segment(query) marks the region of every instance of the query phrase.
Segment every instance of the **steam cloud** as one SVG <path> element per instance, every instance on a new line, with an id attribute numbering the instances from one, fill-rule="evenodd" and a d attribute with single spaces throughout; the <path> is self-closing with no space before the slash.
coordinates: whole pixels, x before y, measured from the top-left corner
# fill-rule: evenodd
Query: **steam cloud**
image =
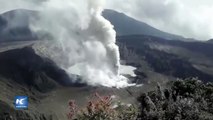
<path id="1" fill-rule="evenodd" d="M 75 73 L 83 77 L 84 82 L 90 85 L 101 85 L 109 87 L 124 87 L 129 86 L 127 78 L 121 76 L 119 72 L 120 65 L 119 50 L 118 46 L 116 44 L 116 33 L 113 28 L 110 22 L 105 19 L 102 15 L 102 6 L 105 2 L 101 0 L 49 0 L 43 2 L 38 6 L 35 7 L 35 9 L 40 11 L 39 20 L 31 21 L 31 29 L 35 32 L 47 32 L 53 36 L 51 37 L 55 40 L 54 44 L 48 44 L 48 49 L 55 51 L 55 57 L 61 62 L 60 64 L 67 72 L 71 74 Z M 56 51 L 61 48 L 62 53 Z M 67 61 L 66 65 L 63 61 Z"/>
<path id="2" fill-rule="evenodd" d="M 30 20 L 30 28 L 33 32 L 38 33 L 47 33 L 51 35 L 51 40 L 47 40 L 38 45 L 37 48 L 46 49 L 46 51 L 54 61 L 64 69 L 71 75 L 76 74 L 82 76 L 83 82 L 93 86 L 100 85 L 110 87 L 124 87 L 129 86 L 128 79 L 120 75 L 120 61 L 119 49 L 116 43 L 116 33 L 113 28 L 110 22 L 105 19 L 102 15 L 104 0 L 36 0 L 15 0 L 17 1 L 8 0 L 6 1 L 0 0 L 0 12 L 3 13 L 3 12 L 15 9 L 29 9 L 38 11 L 38 19 L 34 19 Z"/>

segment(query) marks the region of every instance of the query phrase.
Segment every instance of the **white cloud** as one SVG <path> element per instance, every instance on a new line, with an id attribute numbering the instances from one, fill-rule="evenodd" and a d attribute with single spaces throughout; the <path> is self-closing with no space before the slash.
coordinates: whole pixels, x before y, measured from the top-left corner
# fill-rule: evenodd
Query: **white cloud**
<path id="1" fill-rule="evenodd" d="M 145 22 L 155 27 L 164 31 L 176 34 L 182 35 L 182 36 L 204 40 L 208 39 L 213 38 L 213 15 L 212 17 L 213 9 L 213 1 L 211 0 L 157 0 L 108 0 L 106 4 L 106 8 L 114 9 L 115 10 L 126 13 L 128 15 L 137 19 Z"/>
<path id="2" fill-rule="evenodd" d="M 10 10 L 22 8 L 29 9 L 35 9 L 35 6 L 39 6 L 40 3 L 42 3 L 42 1 L 47 1 L 45 0 L 11 0 L 13 1 L 7 0 L 0 0 L 0 13 L 3 13 Z"/>
<path id="3" fill-rule="evenodd" d="M 213 38 L 213 16 L 211 15 L 213 12 L 213 0 L 106 0 L 106 8 L 114 9 L 115 10 L 126 13 L 128 15 L 137 19 L 145 22 L 155 27 L 164 31 L 180 35 L 187 37 L 197 38 L 198 39 L 205 40 Z M 21 8 L 25 8 L 34 9 L 35 6 L 39 8 L 41 1 L 48 1 L 46 0 L 14 0 L 10 2 L 4 0 L 0 0 L 0 13 L 13 9 Z"/>

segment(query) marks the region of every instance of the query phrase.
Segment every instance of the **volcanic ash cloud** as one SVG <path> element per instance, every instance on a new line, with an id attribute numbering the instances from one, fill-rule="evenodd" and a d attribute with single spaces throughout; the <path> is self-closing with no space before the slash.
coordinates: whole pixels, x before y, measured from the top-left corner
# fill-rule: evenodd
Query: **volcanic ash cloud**
<path id="1" fill-rule="evenodd" d="M 60 54 L 57 59 L 63 59 L 60 61 L 67 61 L 66 65 L 63 63 L 59 63 L 67 72 L 71 74 L 75 73 L 83 77 L 83 82 L 84 82 L 90 85 L 100 85 L 110 87 L 124 87 L 129 86 L 128 80 L 120 75 L 119 70 L 120 66 L 119 49 L 116 44 L 116 33 L 112 26 L 110 22 L 105 19 L 102 15 L 102 6 L 104 1 L 98 0 L 49 0 L 44 2 L 38 7 L 40 19 L 36 21 L 32 21 L 31 29 L 36 32 L 45 32 L 49 33 L 63 52 L 63 57 L 61 53 L 55 52 L 55 54 Z M 51 49 L 53 45 L 49 45 L 49 49 L 53 51 L 57 49 Z"/>

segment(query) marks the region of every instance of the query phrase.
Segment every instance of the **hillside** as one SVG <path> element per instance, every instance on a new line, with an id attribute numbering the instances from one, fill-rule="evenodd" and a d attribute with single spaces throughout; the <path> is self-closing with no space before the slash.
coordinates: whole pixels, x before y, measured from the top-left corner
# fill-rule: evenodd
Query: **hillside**
<path id="1" fill-rule="evenodd" d="M 86 104 L 87 97 L 96 92 L 98 92 L 101 94 L 112 94 L 122 99 L 123 102 L 130 103 L 136 103 L 135 96 L 132 92 L 133 91 L 137 92 L 143 89 L 143 91 L 149 90 L 150 87 L 137 88 L 137 91 L 133 88 L 128 88 L 120 89 L 103 87 L 103 86 L 98 87 L 88 86 L 81 83 L 80 77 L 73 75 L 67 74 L 66 71 L 59 67 L 53 60 L 48 57 L 50 55 L 47 53 L 43 53 L 47 56 L 42 55 L 39 53 L 42 45 L 44 45 L 44 41 L 36 41 L 32 42 L 26 41 L 21 41 L 19 42 L 11 42 L 0 44 L 0 85 L 1 89 L 0 96 L 0 107 L 5 109 L 2 112 L 0 109 L 0 119 L 4 116 L 10 115 L 16 118 L 20 115 L 22 119 L 45 120 L 57 120 L 66 119 L 67 102 L 71 99 L 75 99 L 80 106 L 82 106 Z M 14 96 L 19 95 L 28 95 L 30 105 L 28 110 L 23 111 L 15 110 L 14 105 Z M 75 78 L 77 82 L 73 82 L 72 78 Z"/>
<path id="2" fill-rule="evenodd" d="M 34 40 L 38 39 L 35 33 L 33 33 L 29 28 L 30 22 L 30 20 L 35 19 L 36 19 L 36 14 L 38 14 L 34 11 L 27 10 L 21 9 L 17 9 L 19 10 L 14 10 L 4 13 L 1 15 L 0 16 L 0 41 L 9 41 L 30 40 Z"/>
<path id="3" fill-rule="evenodd" d="M 130 56 L 125 54 L 127 53 L 122 51 L 126 50 L 124 49 L 129 49 L 130 51 L 134 51 L 134 54 L 139 57 L 138 58 L 134 60 L 129 60 L 131 64 L 142 67 L 143 71 L 146 71 L 146 69 L 144 69 L 145 64 L 141 64 L 141 60 L 142 62 L 148 64 L 149 68 L 147 71 L 148 71 L 154 70 L 156 72 L 167 76 L 171 76 L 186 79 L 184 78 L 193 77 L 197 77 L 200 79 L 207 81 L 213 81 L 213 55 L 211 51 L 213 51 L 213 45 L 203 42 L 194 42 L 172 41 L 163 39 L 151 36 L 123 36 L 121 37 L 117 37 L 119 44 L 126 46 L 124 47 L 119 47 L 122 49 L 120 50 L 123 59 L 126 59 Z"/>
<path id="4" fill-rule="evenodd" d="M 211 39 L 206 42 L 213 43 L 213 39 Z"/>
<path id="5" fill-rule="evenodd" d="M 111 10 L 108 9 L 103 12 L 103 16 L 111 22 L 114 26 L 118 36 L 131 35 L 150 35 L 166 39 L 173 40 L 187 40 L 183 37 L 178 35 L 176 35 L 169 33 L 164 32 L 153 27 L 143 22 L 139 21 L 136 20 L 122 13 L 121 13 Z"/>

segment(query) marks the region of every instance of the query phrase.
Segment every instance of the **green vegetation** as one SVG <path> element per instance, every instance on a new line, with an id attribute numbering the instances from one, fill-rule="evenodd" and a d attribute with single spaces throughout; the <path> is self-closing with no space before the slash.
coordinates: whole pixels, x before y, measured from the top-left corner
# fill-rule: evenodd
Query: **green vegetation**
<path id="1" fill-rule="evenodd" d="M 205 84 L 200 81 L 196 79 L 188 79 L 184 80 L 179 80 L 171 82 L 168 88 L 162 89 L 160 85 L 158 85 L 156 90 L 141 94 L 137 101 L 141 104 L 137 108 L 132 105 L 125 105 L 118 102 L 114 107 L 112 103 L 112 98 L 109 96 L 105 96 L 103 97 L 97 94 L 95 96 L 95 100 L 89 101 L 87 107 L 78 111 L 75 104 L 72 100 L 69 105 L 70 107 L 70 111 L 68 115 L 68 119 L 85 120 L 213 120 L 213 84 L 209 83 Z"/>
<path id="2" fill-rule="evenodd" d="M 187 79 L 185 80 L 178 80 L 172 83 L 171 87 L 167 89 L 162 90 L 160 86 L 159 85 L 157 90 L 156 90 L 140 96 L 139 101 L 141 104 L 140 110 L 141 108 L 140 118 L 143 120 L 175 120 L 212 120 L 213 118 L 213 84 L 211 83 L 205 84 L 200 81 L 196 79 Z"/>

